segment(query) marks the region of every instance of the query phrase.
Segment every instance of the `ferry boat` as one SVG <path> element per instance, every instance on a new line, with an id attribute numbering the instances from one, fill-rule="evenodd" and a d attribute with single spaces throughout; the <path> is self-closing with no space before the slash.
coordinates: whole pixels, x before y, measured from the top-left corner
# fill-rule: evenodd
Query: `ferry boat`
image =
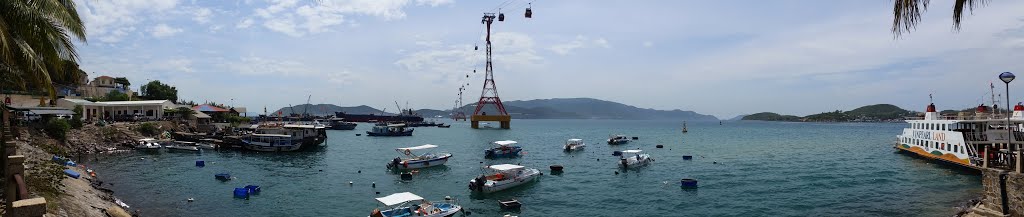
<path id="1" fill-rule="evenodd" d="M 386 167 L 390 169 L 399 169 L 403 170 L 408 169 L 416 169 L 434 166 L 444 165 L 452 155 L 449 153 L 425 153 L 417 155 L 414 151 L 437 148 L 438 146 L 429 144 L 418 146 L 401 148 L 397 148 L 396 151 L 405 156 L 405 158 L 399 157 L 394 158 Z"/>
<path id="2" fill-rule="evenodd" d="M 409 192 L 390 194 L 385 197 L 376 198 L 377 201 L 384 205 L 382 212 L 380 207 L 374 210 L 368 217 L 411 217 L 415 216 L 436 217 L 443 217 L 454 216 L 457 212 L 461 211 L 462 207 L 449 197 L 445 197 L 445 201 L 432 202 L 426 200 L 419 196 Z"/>
<path id="3" fill-rule="evenodd" d="M 564 151 L 569 152 L 582 149 L 586 146 L 582 139 L 569 139 L 565 144 L 563 147 Z"/>
<path id="4" fill-rule="evenodd" d="M 374 126 L 370 131 L 366 131 L 368 136 L 412 136 L 414 129 L 410 128 L 407 128 L 405 124 L 388 124 L 386 125 L 380 125 Z"/>
<path id="5" fill-rule="evenodd" d="M 979 106 L 974 114 L 967 112 L 961 112 L 956 115 L 943 116 L 938 113 L 934 104 L 928 104 L 923 118 L 913 118 L 905 121 L 911 126 L 904 129 L 902 134 L 898 135 L 894 146 L 901 152 L 912 154 L 972 169 L 1009 166 L 1011 162 L 1015 162 L 1007 144 L 1011 143 L 1019 149 L 1024 141 L 1024 133 L 1021 129 L 1024 125 L 1024 105 L 1019 104 L 1014 107 L 1013 112 L 1009 119 L 1009 131 L 1007 127 L 1008 120 L 1005 115 L 989 113 L 987 107 L 983 105 Z M 1010 141 L 1011 130 L 1013 139 Z"/>
<path id="6" fill-rule="evenodd" d="M 470 180 L 468 188 L 474 192 L 490 193 L 503 190 L 528 183 L 532 182 L 538 179 L 541 174 L 538 169 L 530 168 L 525 168 L 524 166 L 509 164 L 500 164 L 486 167 L 486 169 L 492 170 L 494 174 L 488 175 L 481 175 L 478 177 Z"/>

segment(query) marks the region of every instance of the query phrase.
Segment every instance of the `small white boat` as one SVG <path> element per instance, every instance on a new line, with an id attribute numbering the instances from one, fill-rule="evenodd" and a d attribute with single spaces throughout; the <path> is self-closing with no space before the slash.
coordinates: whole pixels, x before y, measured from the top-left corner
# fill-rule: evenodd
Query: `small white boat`
<path id="1" fill-rule="evenodd" d="M 608 144 L 612 145 L 625 144 L 629 142 L 630 141 L 629 138 L 624 135 L 612 135 L 614 136 L 609 136 L 609 138 L 607 141 Z"/>
<path id="2" fill-rule="evenodd" d="M 621 152 L 620 159 L 618 164 L 620 168 L 626 169 L 639 167 L 647 165 L 654 160 L 648 154 L 642 153 L 641 154 L 642 150 L 625 150 Z"/>
<path id="3" fill-rule="evenodd" d="M 244 142 L 243 148 L 255 151 L 275 151 L 279 152 L 284 151 L 292 151 L 299 150 L 303 144 L 299 141 L 293 140 L 291 135 L 275 134 L 250 134 L 242 138 L 243 144 Z"/>
<path id="4" fill-rule="evenodd" d="M 410 217 L 414 216 L 435 217 L 443 217 L 452 216 L 463 209 L 447 196 L 444 201 L 436 202 L 428 201 L 419 196 L 409 192 L 390 194 L 384 197 L 376 198 L 377 201 L 384 205 L 382 212 L 380 207 L 374 210 L 368 217 Z"/>
<path id="5" fill-rule="evenodd" d="M 395 150 L 406 157 L 395 157 L 387 166 L 388 169 L 416 169 L 434 166 L 444 165 L 452 155 L 449 153 L 428 153 L 416 154 L 415 151 L 437 148 L 439 146 L 428 144 L 419 146 L 399 148 Z"/>
<path id="6" fill-rule="evenodd" d="M 586 145 L 583 141 L 582 139 L 569 139 L 563 147 L 564 151 L 568 152 L 575 151 L 581 149 L 583 149 Z"/>
<path id="7" fill-rule="evenodd" d="M 159 143 L 158 144 L 156 139 L 150 138 L 143 138 L 145 139 L 140 139 L 138 144 L 137 144 L 135 148 L 137 149 L 144 150 L 158 150 L 162 147 Z"/>
<path id="8" fill-rule="evenodd" d="M 541 175 L 539 170 L 532 168 L 526 168 L 519 165 L 505 164 L 487 166 L 486 168 L 495 172 L 491 175 L 481 175 L 477 178 L 471 179 L 468 186 L 470 190 L 476 192 L 489 193 L 503 190 L 524 184 L 532 182 L 538 179 Z"/>
<path id="9" fill-rule="evenodd" d="M 173 141 L 170 145 L 166 145 L 165 148 L 167 148 L 169 152 L 170 151 L 181 151 L 196 152 L 200 150 L 198 146 L 194 142 L 180 141 Z"/>

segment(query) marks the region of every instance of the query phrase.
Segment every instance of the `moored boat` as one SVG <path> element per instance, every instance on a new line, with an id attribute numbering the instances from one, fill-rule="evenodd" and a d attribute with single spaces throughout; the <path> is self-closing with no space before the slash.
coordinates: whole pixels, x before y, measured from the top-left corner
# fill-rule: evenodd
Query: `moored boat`
<path id="1" fill-rule="evenodd" d="M 495 147 L 488 149 L 484 150 L 485 154 L 485 158 L 496 158 L 511 157 L 515 157 L 519 156 L 522 149 L 520 146 L 516 146 L 517 142 L 509 140 L 503 141 L 496 141 L 492 143 Z"/>
<path id="2" fill-rule="evenodd" d="M 173 141 L 170 145 L 166 145 L 165 147 L 169 151 L 179 151 L 192 152 L 196 152 L 200 151 L 199 147 L 194 142 L 182 141 Z"/>
<path id="3" fill-rule="evenodd" d="M 414 130 L 413 128 L 409 128 L 404 124 L 388 124 L 383 126 L 379 125 L 373 127 L 370 131 L 366 131 L 368 136 L 411 136 Z"/>
<path id="4" fill-rule="evenodd" d="M 485 193 L 490 193 L 507 189 L 535 181 L 542 175 L 538 169 L 530 168 L 525 168 L 524 166 L 509 164 L 500 164 L 486 167 L 488 169 L 492 171 L 493 173 L 489 175 L 485 174 L 478 176 L 477 178 L 471 179 L 468 186 L 471 191 Z"/>
<path id="5" fill-rule="evenodd" d="M 1015 157 L 1012 150 L 1018 150 L 1024 142 L 1024 132 L 1022 128 L 1024 121 L 1024 105 L 1019 104 L 1015 106 L 1009 119 L 1004 115 L 990 113 L 987 106 L 979 105 L 973 115 L 969 112 L 960 112 L 955 115 L 948 115 L 944 116 L 938 113 L 934 104 L 928 104 L 924 117 L 910 118 L 906 121 L 909 125 L 896 139 L 894 146 L 900 152 L 907 153 L 938 161 L 973 169 L 979 169 L 985 167 L 996 167 L 1011 168 Z"/>
<path id="6" fill-rule="evenodd" d="M 414 216 L 437 217 L 442 217 L 453 216 L 463 208 L 448 197 L 443 201 L 438 201 L 434 202 L 428 201 L 419 196 L 409 192 L 402 192 L 375 199 L 383 205 L 383 212 L 380 207 L 374 210 L 368 217 L 410 217 Z"/>
<path id="7" fill-rule="evenodd" d="M 143 138 L 145 139 L 140 139 L 138 143 L 135 147 L 136 149 L 143 150 L 159 150 L 162 146 L 158 143 L 156 139 L 150 138 Z"/>
<path id="8" fill-rule="evenodd" d="M 575 151 L 581 149 L 583 149 L 586 145 L 583 141 L 582 139 L 569 139 L 565 144 L 562 149 L 567 152 Z"/>
<path id="9" fill-rule="evenodd" d="M 429 153 L 415 154 L 416 151 L 431 149 L 439 147 L 435 145 L 428 144 L 419 146 L 399 148 L 395 150 L 406 157 L 395 157 L 387 166 L 386 168 L 403 170 L 408 169 L 416 169 L 444 165 L 452 155 L 449 153 Z"/>
<path id="10" fill-rule="evenodd" d="M 624 135 L 611 135 L 613 136 L 609 136 L 609 138 L 607 141 L 608 144 L 612 145 L 625 144 L 629 142 L 630 141 L 629 138 Z"/>
<path id="11" fill-rule="evenodd" d="M 625 150 L 620 152 L 620 159 L 618 163 L 618 166 L 624 169 L 635 168 L 645 166 L 654 161 L 648 154 L 642 152 L 642 150 Z"/>
<path id="12" fill-rule="evenodd" d="M 273 152 L 292 151 L 299 150 L 302 146 L 302 144 L 293 140 L 291 135 L 275 134 L 248 134 L 241 139 L 243 143 L 242 147 L 249 150 L 258 151 L 269 151 Z"/>
<path id="13" fill-rule="evenodd" d="M 356 123 L 352 122 L 345 121 L 345 119 L 339 118 L 334 118 L 329 120 L 330 128 L 330 129 L 335 130 L 354 130 L 357 125 Z"/>

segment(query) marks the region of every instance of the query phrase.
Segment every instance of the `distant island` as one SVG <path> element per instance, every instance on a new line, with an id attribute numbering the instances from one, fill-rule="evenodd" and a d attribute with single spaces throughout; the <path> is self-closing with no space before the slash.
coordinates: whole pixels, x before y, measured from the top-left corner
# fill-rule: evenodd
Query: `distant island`
<path id="1" fill-rule="evenodd" d="M 825 112 L 802 117 L 790 115 L 781 115 L 776 113 L 768 112 L 757 113 L 744 116 L 741 120 L 779 121 L 804 122 L 886 122 L 903 121 L 905 117 L 916 116 L 917 112 L 906 110 L 894 105 L 888 104 L 878 104 L 874 105 L 864 106 L 853 110 L 847 111 L 842 111 L 838 110 L 830 112 Z"/>
<path id="2" fill-rule="evenodd" d="M 509 112 L 513 119 L 609 119 L 632 120 L 656 120 L 719 121 L 715 116 L 702 114 L 691 111 L 676 110 L 659 110 L 647 108 L 640 108 L 620 103 L 590 98 L 555 98 L 552 99 L 516 100 L 503 102 L 507 112 Z M 331 104 L 304 104 L 281 108 L 275 111 L 269 115 L 279 114 L 286 115 L 304 113 L 317 116 L 327 116 L 332 115 L 336 112 L 343 112 L 355 114 L 392 114 L 398 108 L 378 109 L 366 105 L 350 107 L 344 107 Z M 428 118 L 440 116 L 448 119 L 453 110 L 419 109 L 414 109 L 414 112 Z M 471 115 L 477 106 L 474 102 L 461 108 L 467 115 Z M 497 113 L 492 106 L 488 106 L 482 111 L 490 114 Z"/>

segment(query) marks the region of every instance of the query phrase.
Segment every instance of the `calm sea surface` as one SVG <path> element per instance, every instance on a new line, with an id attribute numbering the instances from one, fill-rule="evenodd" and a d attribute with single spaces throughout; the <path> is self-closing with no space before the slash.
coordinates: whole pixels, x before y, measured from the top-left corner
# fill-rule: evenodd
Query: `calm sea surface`
<path id="1" fill-rule="evenodd" d="M 689 133 L 681 134 L 679 121 L 565 120 L 513 120 L 512 130 L 471 130 L 466 122 L 454 122 L 451 128 L 417 128 L 413 137 L 386 138 L 355 136 L 371 127 L 361 123 L 355 131 L 329 131 L 327 146 L 319 150 L 298 153 L 208 152 L 201 154 L 177 153 L 100 155 L 90 164 L 114 194 L 146 216 L 367 216 L 378 204 L 374 198 L 397 192 L 412 192 L 431 200 L 440 200 L 447 195 L 454 197 L 475 216 L 499 216 L 506 213 L 497 206 L 497 199 L 518 198 L 525 206 L 514 215 L 529 216 L 937 216 L 953 214 L 953 206 L 981 192 L 979 176 L 893 152 L 892 143 L 905 124 L 869 123 L 787 123 L 765 122 L 689 122 Z M 546 174 L 538 182 L 489 195 L 471 195 L 467 187 L 468 180 L 480 174 L 482 164 L 512 163 L 540 169 Z M 410 181 L 401 181 L 398 175 L 387 171 L 385 164 L 398 155 L 393 148 L 434 143 L 454 155 L 445 167 L 423 170 Z M 618 174 L 612 151 L 635 148 L 646 150 L 657 161 L 642 169 Z M 482 150 L 495 140 L 517 140 L 524 147 L 525 157 L 508 160 L 484 160 Z M 232 198 L 232 189 L 248 184 L 262 185 L 262 193 L 247 200 Z M 582 138 L 589 144 L 585 150 L 570 154 L 560 151 L 564 141 L 570 138 Z M 613 132 L 640 138 L 626 145 L 610 146 L 602 142 Z M 678 182 L 682 177 L 699 179 L 699 190 L 681 190 Z M 214 174 L 227 171 L 238 179 L 225 182 L 214 180 Z M 548 165 L 565 165 L 564 174 L 550 175 Z M 195 168 L 195 160 L 206 160 L 206 168 Z M 682 160 L 682 155 L 694 155 L 694 160 Z"/>

